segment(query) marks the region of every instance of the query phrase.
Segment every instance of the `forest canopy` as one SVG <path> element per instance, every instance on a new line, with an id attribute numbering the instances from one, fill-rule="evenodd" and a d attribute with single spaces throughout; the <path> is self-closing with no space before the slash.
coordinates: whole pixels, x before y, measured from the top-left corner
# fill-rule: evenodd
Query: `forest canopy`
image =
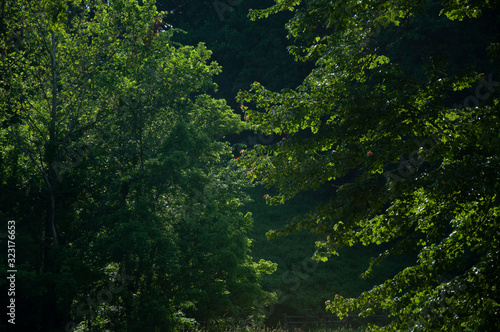
<path id="1" fill-rule="evenodd" d="M 108 1 L 19 1 L 2 1 L 1 64 L 0 163 L 1 219 L 15 222 L 16 261 L 7 267 L 7 255 L 2 255 L 2 271 L 17 269 L 16 320 L 1 325 L 13 324 L 30 331 L 116 330 L 123 331 L 168 331 L 203 322 L 205 326 L 263 320 L 263 307 L 275 300 L 274 294 L 261 290 L 261 275 L 274 272 L 275 265 L 264 260 L 256 262 L 251 258 L 249 233 L 253 219 L 242 207 L 246 200 L 244 173 L 235 166 L 229 144 L 222 139 L 227 135 L 241 130 L 246 126 L 224 101 L 210 97 L 217 87 L 212 78 L 222 70 L 216 62 L 210 61 L 211 53 L 203 44 L 184 46 L 171 40 L 175 32 L 160 21 L 166 14 L 157 11 L 153 1 L 118 0 Z M 7 293 L 2 292 L 2 303 L 8 303 Z"/>
<path id="2" fill-rule="evenodd" d="M 275 92 L 256 81 L 248 91 L 239 92 L 238 98 L 252 128 L 283 137 L 281 141 L 247 150 L 241 160 L 250 178 L 276 190 L 276 195 L 266 197 L 270 204 L 280 204 L 303 192 L 329 185 L 336 188 L 334 194 L 305 215 L 294 218 L 285 228 L 268 231 L 268 237 L 291 234 L 299 230 L 307 230 L 321 238 L 316 244 L 315 258 L 322 261 L 338 253 L 339 248 L 356 244 L 385 245 L 363 276 L 368 278 L 382 261 L 393 255 L 406 254 L 416 257 L 415 264 L 406 267 L 384 282 L 354 298 L 332 293 L 326 304 L 327 310 L 341 317 L 354 314 L 364 317 L 387 311 L 392 318 L 382 330 L 406 331 L 427 330 L 498 330 L 500 319 L 500 294 L 498 289 L 500 270 L 499 168 L 500 126 L 498 68 L 498 32 L 491 28 L 498 25 L 498 8 L 486 1 L 327 1 L 278 0 L 268 9 L 250 11 L 252 19 L 272 18 L 272 14 L 284 11 L 294 12 L 286 27 L 293 44 L 288 48 L 298 61 L 314 61 L 315 67 L 297 88 Z"/>
<path id="3" fill-rule="evenodd" d="M 0 321 L 0 330 L 13 327 L 30 331 L 173 331 L 199 327 L 209 330 L 262 325 L 275 309 L 275 315 L 318 306 L 339 318 L 363 317 L 375 331 L 500 331 L 500 238 L 499 170 L 500 126 L 499 113 L 500 16 L 497 2 L 473 0 L 355 0 L 341 1 L 301 0 L 196 1 L 176 0 L 1 0 L 0 16 L 0 242 L 8 249 L 0 256 L 1 286 L 0 303 L 15 303 L 14 314 Z M 270 205 L 254 220 L 274 241 L 310 232 L 312 258 L 327 265 L 351 248 L 363 248 L 373 257 L 362 276 L 368 281 L 354 292 L 341 282 L 330 289 L 331 280 L 351 277 L 341 265 L 320 276 L 319 265 L 296 257 L 309 251 L 300 242 L 274 252 L 285 262 L 285 273 L 271 276 L 280 267 L 265 255 L 253 257 L 253 223 L 249 194 L 267 190 L 257 198 Z M 325 297 L 304 301 L 295 291 L 310 279 Z M 314 202 L 304 215 L 289 207 L 305 197 Z M 334 261 L 358 268 L 361 260 L 350 253 L 351 260 Z M 276 220 L 293 214 L 284 227 L 274 227 Z M 368 319 L 376 314 L 389 315 L 383 323 Z M 376 271 L 397 260 L 383 276 Z"/>

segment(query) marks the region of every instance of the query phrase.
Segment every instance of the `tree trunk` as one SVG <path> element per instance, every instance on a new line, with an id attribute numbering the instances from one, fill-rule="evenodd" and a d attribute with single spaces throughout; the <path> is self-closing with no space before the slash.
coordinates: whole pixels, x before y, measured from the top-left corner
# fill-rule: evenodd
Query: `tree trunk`
<path id="1" fill-rule="evenodd" d="M 49 147 L 52 151 L 49 152 L 48 169 L 49 174 L 48 179 L 48 183 L 50 194 L 50 204 L 48 222 L 49 228 L 53 238 L 54 246 L 58 246 L 58 240 L 55 225 L 55 193 L 54 186 L 57 176 L 57 172 L 55 168 L 58 164 L 56 134 L 56 127 L 55 129 L 57 110 L 57 82 L 56 59 L 56 41 L 55 32 L 51 31 L 52 43 L 52 61 L 51 65 L 52 73 L 52 98 L 51 113 L 50 115 L 51 119 L 49 131 Z"/>
<path id="2" fill-rule="evenodd" d="M 56 49 L 56 39 L 55 32 L 51 31 L 51 38 L 52 49 L 51 56 L 52 88 L 52 100 L 50 112 L 49 139 L 46 156 L 47 168 L 47 173 L 45 177 L 49 191 L 49 198 L 48 213 L 45 229 L 45 238 L 52 234 L 53 243 L 48 243 L 46 239 L 44 245 L 43 271 L 55 273 L 57 268 L 54 263 L 54 259 L 52 249 L 58 246 L 58 239 L 55 226 L 56 192 L 57 174 L 58 160 L 56 126 L 57 104 L 57 92 Z M 50 294 L 42 303 L 42 330 L 48 330 L 53 329 L 59 325 L 59 318 L 57 312 L 57 299 L 55 295 L 55 283 L 49 283 L 48 290 Z"/>

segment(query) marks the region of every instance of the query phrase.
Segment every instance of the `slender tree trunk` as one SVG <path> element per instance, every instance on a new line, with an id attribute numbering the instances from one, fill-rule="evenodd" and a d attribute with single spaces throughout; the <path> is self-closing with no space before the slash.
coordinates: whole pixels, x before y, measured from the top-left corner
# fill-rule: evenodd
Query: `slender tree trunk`
<path id="1" fill-rule="evenodd" d="M 53 252 L 52 249 L 58 245 L 58 239 L 55 226 L 56 192 L 58 159 L 57 150 L 56 120 L 57 110 L 57 100 L 56 39 L 55 32 L 51 31 L 51 38 L 52 49 L 51 56 L 52 90 L 52 99 L 50 113 L 49 136 L 49 140 L 46 153 L 47 173 L 45 178 L 49 191 L 50 200 L 47 208 L 48 214 L 45 229 L 45 237 L 52 235 L 53 241 L 52 245 L 46 241 L 44 247 L 43 268 L 45 272 L 57 273 L 54 262 Z M 59 318 L 57 312 L 57 298 L 55 294 L 55 283 L 52 282 L 47 285 L 49 294 L 42 302 L 42 330 L 53 330 L 59 323 Z"/>
<path id="2" fill-rule="evenodd" d="M 55 167 L 58 165 L 57 158 L 56 127 L 55 129 L 57 110 L 57 92 L 56 49 L 56 39 L 55 32 L 51 31 L 52 45 L 52 61 L 51 65 L 52 73 L 52 102 L 50 115 L 51 119 L 49 131 L 49 146 L 51 150 L 49 156 L 49 177 L 50 207 L 48 223 L 54 242 L 54 246 L 58 246 L 58 239 L 55 224 L 55 194 L 54 185 L 56 181 L 57 175 Z"/>

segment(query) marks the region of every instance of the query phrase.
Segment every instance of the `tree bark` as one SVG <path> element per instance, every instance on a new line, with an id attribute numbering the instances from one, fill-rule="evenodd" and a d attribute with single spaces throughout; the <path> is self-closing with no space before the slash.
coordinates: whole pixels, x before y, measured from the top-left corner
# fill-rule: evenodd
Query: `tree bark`
<path id="1" fill-rule="evenodd" d="M 51 113 L 50 115 L 51 119 L 49 131 L 49 147 L 52 151 L 49 152 L 48 168 L 49 174 L 48 179 L 49 179 L 48 183 L 50 194 L 50 203 L 48 223 L 54 242 L 54 246 L 58 246 L 58 241 L 57 232 L 55 226 L 55 193 L 54 186 L 57 176 L 55 168 L 57 164 L 57 158 L 56 127 L 55 129 L 57 110 L 57 92 L 56 49 L 56 39 L 55 32 L 51 31 L 52 47 L 52 55 L 51 53 L 52 60 L 51 64 L 52 74 L 52 98 Z"/>

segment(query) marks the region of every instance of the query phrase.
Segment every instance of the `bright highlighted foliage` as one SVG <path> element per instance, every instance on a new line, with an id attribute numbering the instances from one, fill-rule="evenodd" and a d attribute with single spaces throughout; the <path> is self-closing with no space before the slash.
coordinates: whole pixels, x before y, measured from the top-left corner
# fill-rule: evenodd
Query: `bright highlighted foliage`
<path id="1" fill-rule="evenodd" d="M 393 318 L 382 330 L 496 330 L 500 328 L 500 221 L 499 174 L 500 156 L 499 79 L 494 49 L 495 36 L 491 29 L 498 21 L 498 8 L 490 8 L 488 2 L 468 1 L 298 1 L 278 0 L 272 8 L 250 12 L 252 18 L 261 18 L 280 11 L 292 10 L 295 14 L 286 27 L 293 42 L 290 51 L 300 61 L 315 61 L 316 66 L 297 89 L 272 92 L 257 82 L 237 96 L 253 129 L 286 136 L 286 140 L 245 151 L 239 162 L 249 171 L 249 177 L 276 189 L 280 194 L 266 199 L 274 205 L 294 197 L 297 193 L 327 185 L 338 188 L 333 196 L 305 216 L 295 218 L 283 229 L 270 231 L 268 236 L 285 235 L 300 230 L 309 230 L 323 239 L 316 243 L 318 260 L 325 260 L 342 246 L 384 244 L 391 247 L 374 259 L 365 277 L 388 255 L 405 253 L 416 256 L 416 263 L 356 298 L 346 298 L 332 294 L 326 309 L 342 317 L 351 313 L 366 316 L 379 312 L 388 312 Z M 484 57 L 489 50 L 493 63 Z"/>

